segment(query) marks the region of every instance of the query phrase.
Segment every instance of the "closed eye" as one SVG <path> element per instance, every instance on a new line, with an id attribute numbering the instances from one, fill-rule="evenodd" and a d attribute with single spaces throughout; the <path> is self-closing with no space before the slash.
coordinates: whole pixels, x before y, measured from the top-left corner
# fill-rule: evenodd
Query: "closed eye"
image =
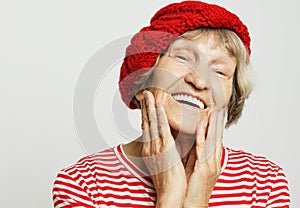
<path id="1" fill-rule="evenodd" d="M 216 71 L 217 74 L 224 75 L 225 77 L 225 73 L 221 71 Z"/>
<path id="2" fill-rule="evenodd" d="M 225 71 L 223 68 L 219 67 L 213 67 L 213 69 L 217 75 L 219 75 L 223 77 L 227 75 L 226 74 L 224 71 Z"/>
<path id="3" fill-rule="evenodd" d="M 228 79 L 229 78 L 227 74 L 228 73 L 223 72 L 225 71 L 219 70 L 214 71 L 216 72 L 217 76 L 218 76 L 223 79 Z"/>
<path id="4" fill-rule="evenodd" d="M 179 55 L 174 56 L 181 61 L 183 62 L 187 61 L 187 58 L 185 56 Z"/>

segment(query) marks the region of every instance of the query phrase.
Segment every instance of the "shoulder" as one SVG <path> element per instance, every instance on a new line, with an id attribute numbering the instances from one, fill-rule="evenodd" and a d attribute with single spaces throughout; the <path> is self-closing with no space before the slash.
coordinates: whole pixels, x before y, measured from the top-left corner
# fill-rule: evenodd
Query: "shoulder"
<path id="1" fill-rule="evenodd" d="M 96 197 L 97 189 L 97 184 L 99 181 L 112 180 L 117 177 L 115 173 L 121 172 L 124 168 L 118 159 L 115 153 L 114 148 L 110 148 L 94 154 L 85 156 L 73 164 L 59 171 L 54 182 L 53 191 L 53 199 L 56 205 L 57 204 L 63 203 L 72 205 L 78 203 L 83 207 L 88 207 L 93 204 L 92 199 Z"/>
<path id="2" fill-rule="evenodd" d="M 117 159 L 114 152 L 113 148 L 109 148 L 100 152 L 88 155 L 87 155 L 83 157 L 73 164 L 67 167 L 62 169 L 62 171 L 70 173 L 74 170 L 76 169 L 79 170 L 83 170 L 87 168 L 90 168 L 88 169 L 95 167 L 96 165 L 100 165 L 106 162 L 107 160 L 107 163 L 115 161 Z"/>
<path id="3" fill-rule="evenodd" d="M 114 154 L 113 149 L 108 149 L 101 152 L 94 154 L 85 156 L 75 163 L 59 171 L 55 180 L 52 191 L 53 197 L 54 207 L 61 207 L 65 206 L 72 207 L 95 207 L 92 199 L 94 195 L 96 176 L 95 172 L 101 165 L 105 161 L 109 158 L 114 159 Z"/>
<path id="4" fill-rule="evenodd" d="M 73 164 L 61 170 L 58 175 L 67 175 L 72 178 L 76 180 L 80 179 L 83 180 L 88 178 L 89 180 L 94 177 L 101 175 L 105 175 L 112 174 L 115 172 L 119 172 L 125 169 L 123 165 L 116 154 L 115 150 L 116 146 L 111 148 L 107 149 L 100 152 L 88 155 L 87 155 L 83 157 Z"/>
<path id="5" fill-rule="evenodd" d="M 81 186 L 90 186 L 91 183 L 96 182 L 99 178 L 108 177 L 108 178 L 115 177 L 119 174 L 126 174 L 127 172 L 124 166 L 120 161 L 117 156 L 115 152 L 115 147 L 110 148 L 97 153 L 87 155 L 83 157 L 73 164 L 60 170 L 57 175 L 55 182 L 55 184 L 62 181 L 67 184 L 74 183 L 78 184 Z"/>
<path id="6" fill-rule="evenodd" d="M 252 203 L 259 201 L 262 207 L 289 207 L 290 197 L 288 187 L 288 183 L 281 167 L 266 157 L 265 156 L 257 155 L 241 150 L 236 150 L 228 147 L 224 147 L 225 151 L 224 168 L 218 180 L 217 186 L 217 190 L 224 190 L 224 195 L 230 194 L 230 197 L 234 196 L 236 201 L 242 196 Z M 239 193 L 237 197 L 236 193 Z"/>
<path id="7" fill-rule="evenodd" d="M 247 152 L 243 150 L 238 150 L 226 147 L 225 148 L 228 152 L 228 157 L 227 166 L 232 167 L 238 168 L 238 169 L 242 170 L 242 169 L 250 171 L 254 171 L 262 175 L 266 175 L 267 173 L 275 176 L 279 173 L 278 172 L 282 171 L 282 168 L 278 165 L 265 156 L 259 155 L 255 155 L 251 153 Z"/>

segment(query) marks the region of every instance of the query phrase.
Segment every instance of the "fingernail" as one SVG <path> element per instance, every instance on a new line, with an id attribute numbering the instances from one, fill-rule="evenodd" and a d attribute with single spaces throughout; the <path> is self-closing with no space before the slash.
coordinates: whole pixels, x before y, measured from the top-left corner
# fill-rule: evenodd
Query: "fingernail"
<path id="1" fill-rule="evenodd" d="M 145 89 L 143 92 L 144 97 L 145 96 L 146 96 L 147 93 Z"/>
<path id="2" fill-rule="evenodd" d="M 143 93 L 145 101 L 149 100 L 148 99 L 148 94 L 146 90 L 144 91 L 143 92 Z"/>

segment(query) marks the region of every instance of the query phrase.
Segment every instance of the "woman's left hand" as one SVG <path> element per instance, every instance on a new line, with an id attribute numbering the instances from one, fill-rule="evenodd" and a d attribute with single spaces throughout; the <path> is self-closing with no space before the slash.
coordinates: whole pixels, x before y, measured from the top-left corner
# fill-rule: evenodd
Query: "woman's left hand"
<path id="1" fill-rule="evenodd" d="M 196 139 L 196 144 L 193 148 L 191 152 L 186 166 L 187 188 L 186 196 L 184 202 L 184 207 L 208 207 L 208 203 L 212 192 L 221 171 L 222 138 L 223 134 L 224 124 L 224 115 L 225 109 L 215 110 L 211 113 L 208 123 L 207 121 L 201 121 L 197 128 Z"/>

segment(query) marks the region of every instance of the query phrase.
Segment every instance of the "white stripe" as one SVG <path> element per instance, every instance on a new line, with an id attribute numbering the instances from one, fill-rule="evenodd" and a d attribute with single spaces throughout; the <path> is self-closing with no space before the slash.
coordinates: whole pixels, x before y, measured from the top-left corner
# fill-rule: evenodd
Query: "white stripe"
<path id="1" fill-rule="evenodd" d="M 148 202 L 135 200 L 129 199 L 120 199 L 112 197 L 102 198 L 104 197 L 99 197 L 99 200 L 102 200 L 106 202 L 111 202 L 111 201 L 121 204 L 125 204 L 129 203 L 139 205 L 153 206 L 155 204 L 152 202 Z"/>
<path id="2" fill-rule="evenodd" d="M 242 193 L 247 194 L 252 194 L 253 190 L 255 190 L 256 190 L 256 194 L 257 193 L 262 193 L 264 192 L 269 193 L 269 191 L 267 190 L 263 190 L 260 192 L 258 190 L 255 189 L 257 188 L 251 189 L 244 188 L 241 188 L 237 189 L 233 189 L 229 191 L 230 190 L 213 190 L 212 195 L 223 194 L 221 195 L 232 194 L 238 194 Z M 263 198 L 266 196 L 262 197 Z"/>
<path id="3" fill-rule="evenodd" d="M 261 170 L 265 170 L 269 169 L 271 171 L 277 171 L 278 169 L 277 167 L 273 167 L 269 165 L 263 166 L 260 164 L 254 164 L 248 161 L 244 161 L 238 164 L 229 164 L 228 167 L 233 168 L 238 168 L 246 165 L 249 166 L 255 170 L 257 170 L 259 168 Z"/>
<path id="4" fill-rule="evenodd" d="M 100 164 L 104 165 L 107 164 L 109 165 L 121 163 L 117 160 L 109 160 L 107 161 L 102 159 L 102 160 L 98 158 L 97 159 L 93 158 L 89 158 L 91 159 L 88 159 L 82 162 L 83 163 L 79 163 L 75 166 L 85 166 L 87 164 Z"/>
<path id="5" fill-rule="evenodd" d="M 153 187 L 153 184 L 146 180 L 142 177 L 127 164 L 122 158 L 117 150 L 116 146 L 114 150 L 115 152 L 115 153 L 118 158 L 122 163 L 132 174 L 138 178 L 143 182 L 148 185 L 148 186 Z M 123 146 L 120 146 L 121 148 L 122 153 L 125 157 L 122 147 Z M 135 166 L 135 168 L 140 169 L 137 167 L 133 164 L 131 164 Z M 143 172 L 142 170 L 139 171 Z"/>
<path id="6" fill-rule="evenodd" d="M 103 197 L 108 198 L 104 196 L 110 194 L 112 194 L 116 196 L 128 196 L 136 198 L 141 198 L 145 199 L 143 198 L 150 196 L 145 193 L 147 193 L 148 192 L 142 193 L 136 193 L 133 191 L 129 191 L 131 190 L 127 191 L 123 190 L 122 192 L 122 190 L 118 191 L 110 190 L 109 188 L 113 186 L 109 186 L 109 184 L 105 183 L 107 184 L 103 184 L 101 187 L 105 189 L 101 189 L 101 195 L 103 195 Z M 91 193 L 96 194 L 98 193 L 98 191 L 94 191 Z M 123 188 L 127 188 L 126 186 L 124 187 L 123 185 Z M 135 189 L 138 190 L 142 190 L 140 189 Z M 144 195 L 146 194 L 146 196 Z"/>
<path id="7" fill-rule="evenodd" d="M 58 184 L 55 185 L 56 188 L 65 189 L 73 192 L 82 196 L 88 197 L 87 193 L 83 191 L 81 191 L 77 189 L 75 189 L 69 186 Z M 66 193 L 64 194 L 69 195 L 71 194 L 64 192 L 66 191 L 54 191 L 54 193 L 58 193 L 56 194 L 61 195 L 61 193 Z M 72 196 L 71 198 L 73 198 Z"/>
<path id="8" fill-rule="evenodd" d="M 87 201 L 81 198 L 76 196 L 69 193 L 67 193 L 63 191 L 54 191 L 53 193 L 57 195 L 59 198 L 59 195 L 65 195 L 69 196 L 72 200 L 70 200 L 68 199 L 70 203 L 77 201 L 80 202 L 93 206 L 93 205 L 94 204 L 89 201 Z M 58 184 L 56 184 L 55 187 L 59 188 L 63 188 L 74 192 L 82 196 L 88 197 L 87 193 L 86 193 L 82 191 L 80 191 L 76 189 L 71 188 L 71 187 Z"/>
<path id="9" fill-rule="evenodd" d="M 65 201 L 64 201 L 62 202 L 61 202 L 54 207 L 56 208 L 60 208 L 65 206 L 70 205 L 70 203 Z M 57 198 L 57 197 L 53 200 L 54 204 L 61 198 Z"/>
<path id="10" fill-rule="evenodd" d="M 224 160 L 223 164 L 221 168 L 221 173 L 224 171 L 227 165 L 228 161 L 228 153 L 229 155 L 228 150 L 227 148 L 224 148 L 225 151 Z"/>
<path id="11" fill-rule="evenodd" d="M 263 186 L 272 184 L 271 180 L 274 180 L 274 177 L 269 176 L 265 177 L 261 177 L 253 175 L 247 174 L 242 174 L 238 176 L 223 176 L 223 175 L 219 177 L 220 180 L 224 180 L 224 182 L 219 182 L 222 183 L 226 184 L 229 183 L 234 184 L 242 181 L 243 182 L 246 184 L 253 184 L 255 182 L 260 185 L 262 184 L 265 185 Z M 245 179 L 249 179 L 251 181 L 245 181 Z M 266 180 L 268 180 L 270 181 L 266 182 Z M 238 180 L 238 182 L 235 181 Z"/>
<path id="12" fill-rule="evenodd" d="M 68 172 L 73 171 L 75 169 L 82 171 L 89 172 L 91 172 L 91 169 L 95 169 L 93 170 L 95 171 L 100 168 L 114 170 L 112 171 L 116 171 L 120 169 L 124 169 L 123 165 L 122 164 L 114 166 L 107 166 L 93 163 L 94 164 L 90 164 L 83 166 L 74 166 L 71 170 L 71 168 L 65 171 Z"/>
<path id="13" fill-rule="evenodd" d="M 232 188 L 236 186 L 251 186 L 255 184 L 252 182 L 243 181 L 242 178 L 240 181 L 236 182 L 233 183 L 229 181 L 227 182 L 220 182 L 218 181 L 215 186 L 220 187 L 232 187 Z M 269 185 L 266 183 L 264 184 L 256 184 L 257 186 L 255 187 L 266 187 L 264 186 Z M 270 186 L 272 184 L 270 183 L 269 183 Z"/>

